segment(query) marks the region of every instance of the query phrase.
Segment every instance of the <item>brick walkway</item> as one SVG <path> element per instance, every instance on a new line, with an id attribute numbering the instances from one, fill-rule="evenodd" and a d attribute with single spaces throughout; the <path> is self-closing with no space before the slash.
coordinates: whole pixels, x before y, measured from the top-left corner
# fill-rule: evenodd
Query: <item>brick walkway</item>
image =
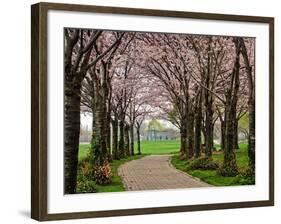
<path id="1" fill-rule="evenodd" d="M 186 188 L 208 187 L 212 186 L 195 178 L 183 172 L 178 170 L 171 165 L 170 160 L 172 155 L 151 155 L 138 160 L 134 160 L 126 163 L 120 166 L 118 170 L 119 177 L 121 176 L 124 186 L 127 191 L 148 190 L 165 189 Z"/>

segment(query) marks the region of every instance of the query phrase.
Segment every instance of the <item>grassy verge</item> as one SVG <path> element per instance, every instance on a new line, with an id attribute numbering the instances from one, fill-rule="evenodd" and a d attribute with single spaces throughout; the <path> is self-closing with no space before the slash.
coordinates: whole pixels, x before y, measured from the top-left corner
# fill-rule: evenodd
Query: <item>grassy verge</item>
<path id="1" fill-rule="evenodd" d="M 123 159 L 117 160 L 113 160 L 110 164 L 112 175 L 112 182 L 108 185 L 104 185 L 104 186 L 96 184 L 92 179 L 91 175 L 88 176 L 84 174 L 82 170 L 82 165 L 84 168 L 87 162 L 86 157 L 87 153 L 84 154 L 86 155 L 82 154 L 84 156 L 79 156 L 80 159 L 79 164 L 80 164 L 78 174 L 78 184 L 77 193 L 81 193 L 102 192 L 118 192 L 123 191 L 125 190 L 123 186 L 122 180 L 120 176 L 118 176 L 118 167 L 123 164 L 129 161 L 139 159 L 145 156 L 146 155 L 136 155 L 128 157 Z"/>
<path id="2" fill-rule="evenodd" d="M 198 170 L 200 169 L 193 170 L 189 170 L 188 168 L 189 162 L 181 160 L 180 160 L 178 155 L 174 155 L 172 158 L 171 163 L 178 169 L 188 173 L 189 174 L 202 180 L 203 181 L 215 186 L 223 186 L 240 185 L 247 184 L 247 181 L 243 181 L 241 176 L 231 177 L 224 177 L 220 175 L 217 171 L 218 170 Z M 246 169 L 248 164 L 247 145 L 248 144 L 242 143 L 238 145 L 241 148 L 237 150 L 236 154 L 237 164 L 240 171 L 242 171 Z M 221 166 L 223 162 L 223 153 L 221 152 L 216 152 L 213 156 L 213 160 L 219 164 Z"/>

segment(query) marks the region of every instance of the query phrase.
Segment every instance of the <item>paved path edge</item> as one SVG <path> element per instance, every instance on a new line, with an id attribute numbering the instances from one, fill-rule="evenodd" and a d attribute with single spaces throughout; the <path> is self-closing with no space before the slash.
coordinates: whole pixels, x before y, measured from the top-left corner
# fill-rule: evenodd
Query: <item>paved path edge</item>
<path id="1" fill-rule="evenodd" d="M 171 162 L 173 154 L 169 159 L 169 166 L 173 168 L 179 172 L 184 174 L 190 177 L 191 178 L 192 178 L 200 182 L 210 186 L 211 187 L 212 187 L 214 186 L 204 181 L 197 177 L 195 177 L 188 173 L 176 168 Z"/>

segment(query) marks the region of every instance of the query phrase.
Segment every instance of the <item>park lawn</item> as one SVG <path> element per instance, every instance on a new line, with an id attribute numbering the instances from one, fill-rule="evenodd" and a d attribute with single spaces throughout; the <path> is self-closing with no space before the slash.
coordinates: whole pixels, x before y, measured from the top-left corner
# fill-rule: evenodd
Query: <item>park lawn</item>
<path id="1" fill-rule="evenodd" d="M 152 140 L 150 141 L 145 140 L 141 141 L 141 153 L 144 154 L 167 154 L 176 153 L 179 151 L 180 147 L 180 141 L 178 140 L 155 140 L 157 141 Z M 135 152 L 137 152 L 137 143 L 135 143 Z"/>
<path id="2" fill-rule="evenodd" d="M 178 169 L 188 173 L 189 174 L 202 180 L 203 181 L 215 186 L 223 186 L 240 185 L 238 179 L 236 179 L 240 177 L 224 177 L 218 174 L 217 170 L 187 170 L 188 165 L 187 161 L 180 160 L 178 155 L 174 155 L 172 158 L 171 163 Z M 239 145 L 240 149 L 238 149 L 236 155 L 237 163 L 239 170 L 242 170 L 246 168 L 248 164 L 247 144 L 245 143 L 240 143 Z M 223 156 L 222 152 L 218 152 L 220 153 L 215 153 L 213 156 L 213 160 L 219 163 L 219 165 L 222 165 L 223 161 Z"/>
<path id="3" fill-rule="evenodd" d="M 90 144 L 81 144 L 79 145 L 79 149 L 78 160 L 80 161 L 84 159 L 84 157 L 85 159 L 90 149 Z"/>
<path id="4" fill-rule="evenodd" d="M 239 149 L 237 150 L 236 155 L 237 164 L 240 169 L 243 169 L 247 167 L 248 163 L 248 153 L 247 149 L 248 145 L 247 143 L 240 143 L 239 145 Z M 223 153 L 221 152 L 217 154 L 215 154 L 213 155 L 213 159 L 221 165 L 222 165 L 223 161 Z"/>
<path id="5" fill-rule="evenodd" d="M 148 141 L 144 140 L 146 141 L 141 141 L 141 153 L 144 154 L 148 155 L 155 154 L 167 154 L 176 153 L 179 151 L 180 147 L 180 141 L 178 140 L 166 140 Z M 88 153 L 90 148 L 90 144 L 80 144 L 79 149 L 79 161 L 83 159 L 87 156 L 87 152 Z M 137 144 L 135 141 L 135 153 L 137 153 Z"/>
<path id="6" fill-rule="evenodd" d="M 139 159 L 145 156 L 146 155 L 133 155 L 135 156 L 130 156 L 126 158 L 118 160 L 113 160 L 110 164 L 112 175 L 112 182 L 108 185 L 99 185 L 94 182 L 96 181 L 89 180 L 89 182 L 87 182 L 91 184 L 91 189 L 95 189 L 96 192 L 118 192 L 125 191 L 125 189 L 124 189 L 121 177 L 118 174 L 118 167 L 123 164 L 129 161 Z M 77 193 L 85 193 L 89 192 L 90 193 L 91 191 L 84 190 L 83 192 L 78 190 Z M 80 163 L 82 162 L 83 164 L 83 160 L 81 160 Z M 82 178 L 83 181 L 86 181 L 84 180 L 86 179 Z"/>

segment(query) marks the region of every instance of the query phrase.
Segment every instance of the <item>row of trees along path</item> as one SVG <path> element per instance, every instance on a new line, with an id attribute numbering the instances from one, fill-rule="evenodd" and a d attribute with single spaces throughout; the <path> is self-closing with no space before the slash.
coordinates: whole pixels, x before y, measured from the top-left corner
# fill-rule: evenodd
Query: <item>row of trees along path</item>
<path id="1" fill-rule="evenodd" d="M 65 134 L 64 151 L 65 193 L 75 193 L 76 189 L 80 126 L 80 112 L 85 111 L 92 113 L 92 135 L 90 156 L 94 171 L 94 178 L 98 184 L 107 184 L 111 182 L 109 160 L 123 158 L 134 154 L 134 136 L 137 135 L 137 152 L 141 154 L 140 143 L 140 129 L 144 120 L 149 117 L 155 117 L 168 120 L 180 129 L 180 154 L 182 159 L 204 156 L 212 158 L 214 124 L 218 118 L 221 124 L 222 147 L 224 154 L 223 170 L 222 174 L 226 176 L 235 176 L 238 172 L 235 154 L 235 150 L 238 146 L 238 121 L 247 112 L 249 116 L 249 165 L 254 173 L 255 165 L 255 112 L 254 67 L 254 39 L 249 38 L 150 33 L 132 32 L 123 32 L 65 28 L 65 35 L 64 63 L 65 101 L 64 126 Z M 204 147 L 202 147 L 202 134 L 204 138 Z"/>

